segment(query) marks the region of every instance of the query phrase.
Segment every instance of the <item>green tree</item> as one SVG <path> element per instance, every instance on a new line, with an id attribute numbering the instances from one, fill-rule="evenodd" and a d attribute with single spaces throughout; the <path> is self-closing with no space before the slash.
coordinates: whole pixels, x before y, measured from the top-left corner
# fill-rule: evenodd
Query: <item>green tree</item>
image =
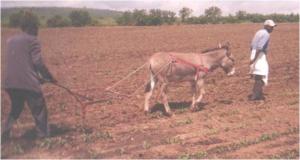
<path id="1" fill-rule="evenodd" d="M 296 14 L 292 13 L 288 15 L 287 16 L 287 21 L 290 22 L 299 22 L 299 14 Z"/>
<path id="2" fill-rule="evenodd" d="M 51 18 L 47 20 L 47 26 L 50 27 L 63 27 L 70 26 L 71 24 L 70 20 L 59 15 L 56 15 Z"/>
<path id="3" fill-rule="evenodd" d="M 230 14 L 227 16 L 222 18 L 223 23 L 238 23 L 239 22 L 237 17 Z"/>
<path id="4" fill-rule="evenodd" d="M 265 21 L 267 19 L 266 16 L 265 16 L 261 14 L 253 13 L 255 14 L 249 14 L 247 15 L 247 19 L 251 21 L 252 22 L 257 23 L 261 23 Z"/>
<path id="5" fill-rule="evenodd" d="M 21 20 L 24 15 L 24 11 L 22 10 L 16 13 L 11 14 L 9 17 L 9 26 L 12 27 L 19 27 L 19 26 L 21 22 Z"/>
<path id="6" fill-rule="evenodd" d="M 40 20 L 38 16 L 32 12 L 30 11 L 26 11 L 22 10 L 16 13 L 11 14 L 9 17 L 9 26 L 12 27 L 21 27 L 26 24 L 26 25 L 30 24 L 39 26 L 40 24 Z"/>
<path id="7" fill-rule="evenodd" d="M 179 12 L 179 14 L 181 18 L 181 22 L 185 22 L 186 19 L 190 17 L 190 16 L 193 11 L 192 9 L 185 7 L 183 7 Z"/>
<path id="8" fill-rule="evenodd" d="M 126 11 L 121 15 L 123 16 L 121 16 L 117 19 L 117 23 L 120 25 L 134 25 L 134 22 L 132 12 L 128 11 Z"/>
<path id="9" fill-rule="evenodd" d="M 207 9 L 205 9 L 205 16 L 208 18 L 209 22 L 214 23 L 216 23 L 220 20 L 222 13 L 221 9 L 215 6 L 213 6 Z"/>
<path id="10" fill-rule="evenodd" d="M 82 26 L 90 25 L 92 21 L 92 19 L 90 15 L 87 11 L 81 10 L 75 10 L 70 13 L 69 17 L 71 20 L 72 25 L 75 26 L 79 27 Z"/>
<path id="11" fill-rule="evenodd" d="M 150 12 L 148 19 L 148 23 L 146 24 L 153 25 L 160 25 L 164 23 L 162 22 L 164 22 L 162 17 L 163 15 L 162 16 L 162 11 L 159 9 L 151 9 Z"/>
<path id="12" fill-rule="evenodd" d="M 135 9 L 132 14 L 135 25 L 139 26 L 143 26 L 147 24 L 147 19 L 146 10 L 142 9 L 144 10 L 141 10 Z"/>
<path id="13" fill-rule="evenodd" d="M 137 9 L 132 12 L 128 11 L 124 12 L 117 20 L 117 23 L 120 25 L 136 25 L 140 26 L 145 25 L 161 25 L 166 23 L 167 24 L 173 24 L 176 20 L 175 13 L 170 11 L 166 11 L 158 9 L 151 9 L 148 14 L 146 11 L 147 10 L 137 10 Z"/>
<path id="14" fill-rule="evenodd" d="M 243 21 L 247 20 L 247 12 L 245 11 L 241 11 L 241 10 L 237 12 L 236 13 L 236 17 L 239 21 Z"/>
<path id="15" fill-rule="evenodd" d="M 164 23 L 169 24 L 174 24 L 176 20 L 176 16 L 175 18 L 176 13 L 171 11 L 162 11 L 162 16 Z"/>

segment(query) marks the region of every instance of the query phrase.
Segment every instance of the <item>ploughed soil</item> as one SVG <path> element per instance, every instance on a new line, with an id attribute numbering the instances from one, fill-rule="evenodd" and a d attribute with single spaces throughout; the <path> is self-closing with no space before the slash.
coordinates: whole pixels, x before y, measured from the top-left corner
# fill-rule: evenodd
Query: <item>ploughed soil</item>
<path id="1" fill-rule="evenodd" d="M 251 93 L 253 82 L 248 76 L 249 69 L 250 43 L 256 31 L 262 28 L 261 24 L 228 24 L 224 25 L 183 25 L 148 27 L 97 27 L 41 29 L 38 37 L 41 42 L 44 61 L 59 83 L 69 88 L 73 91 L 100 100 L 87 106 L 84 113 L 80 104 L 67 91 L 50 84 L 44 84 L 42 88 L 46 99 L 52 136 L 45 139 L 36 138 L 34 121 L 27 106 L 14 125 L 10 140 L 2 140 L 1 151 L 2 158 L 285 158 L 299 158 L 299 28 L 298 24 L 279 24 L 272 33 L 268 53 L 268 59 L 270 67 L 269 85 L 264 88 L 266 100 L 256 102 L 248 101 L 247 96 Z M 192 98 L 189 83 L 171 84 L 168 89 L 169 100 L 174 116 L 169 117 L 164 114 L 164 109 L 160 98 L 155 102 L 156 91 L 151 102 L 153 108 L 151 114 L 144 114 L 143 110 L 144 98 L 144 91 L 143 84 L 150 79 L 146 68 L 141 69 L 134 75 L 118 84 L 113 90 L 121 94 L 105 92 L 105 88 L 114 84 L 145 63 L 153 53 L 161 51 L 180 52 L 190 53 L 217 46 L 219 42 L 227 42 L 231 44 L 232 52 L 236 61 L 236 74 L 231 77 L 227 77 L 221 68 L 215 71 L 206 78 L 206 92 L 197 112 L 190 112 L 189 107 Z M 5 41 L 19 30 L 2 28 L 1 37 L 2 73 L 5 60 Z M 1 117 L 2 126 L 10 111 L 10 102 L 7 94 L 2 90 Z"/>

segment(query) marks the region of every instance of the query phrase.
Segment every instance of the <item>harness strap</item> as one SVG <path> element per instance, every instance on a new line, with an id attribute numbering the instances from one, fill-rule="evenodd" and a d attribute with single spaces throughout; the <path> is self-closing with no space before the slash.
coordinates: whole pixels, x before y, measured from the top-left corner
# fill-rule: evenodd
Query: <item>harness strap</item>
<path id="1" fill-rule="evenodd" d="M 171 54 L 170 53 L 171 60 L 172 58 L 172 63 L 180 63 L 188 65 L 194 67 L 196 70 L 196 77 L 198 77 L 201 71 L 207 74 L 209 71 L 210 70 L 206 67 L 205 67 L 202 65 L 195 64 L 187 61 L 181 58 L 179 58 Z"/>

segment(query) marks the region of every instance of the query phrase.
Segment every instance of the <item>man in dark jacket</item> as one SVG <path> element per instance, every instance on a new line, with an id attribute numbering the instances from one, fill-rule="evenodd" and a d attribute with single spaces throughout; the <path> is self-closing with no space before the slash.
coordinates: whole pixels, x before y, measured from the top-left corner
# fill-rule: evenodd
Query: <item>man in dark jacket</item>
<path id="1" fill-rule="evenodd" d="M 37 130 L 37 137 L 45 137 L 49 136 L 49 128 L 48 123 L 47 110 L 45 102 L 40 85 L 41 83 L 41 79 L 54 83 L 56 83 L 56 81 L 48 70 L 43 61 L 41 55 L 41 46 L 37 38 L 38 32 L 38 24 L 31 13 L 25 11 L 21 24 L 22 33 L 19 34 L 12 37 L 7 40 L 7 49 L 5 55 L 5 63 L 4 72 L 3 87 L 9 95 L 11 102 L 11 110 L 7 119 L 5 123 L 2 127 L 2 140 L 6 140 L 8 138 L 13 124 L 19 116 L 22 111 L 24 107 L 24 103 L 27 102 L 28 105 L 34 118 Z"/>

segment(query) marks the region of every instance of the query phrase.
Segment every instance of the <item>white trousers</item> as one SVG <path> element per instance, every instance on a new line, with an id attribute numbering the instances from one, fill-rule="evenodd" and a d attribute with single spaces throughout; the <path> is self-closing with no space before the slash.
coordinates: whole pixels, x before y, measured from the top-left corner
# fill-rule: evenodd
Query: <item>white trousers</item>
<path id="1" fill-rule="evenodd" d="M 258 75 L 264 76 L 263 77 L 262 81 L 263 80 L 265 85 L 269 84 L 268 83 L 269 66 L 267 61 L 266 56 L 264 52 L 260 52 L 257 59 L 256 60 L 251 66 L 250 64 L 250 72 L 248 73 Z M 256 51 L 254 48 L 251 52 L 251 54 L 250 59 L 253 60 L 255 56 Z"/>

